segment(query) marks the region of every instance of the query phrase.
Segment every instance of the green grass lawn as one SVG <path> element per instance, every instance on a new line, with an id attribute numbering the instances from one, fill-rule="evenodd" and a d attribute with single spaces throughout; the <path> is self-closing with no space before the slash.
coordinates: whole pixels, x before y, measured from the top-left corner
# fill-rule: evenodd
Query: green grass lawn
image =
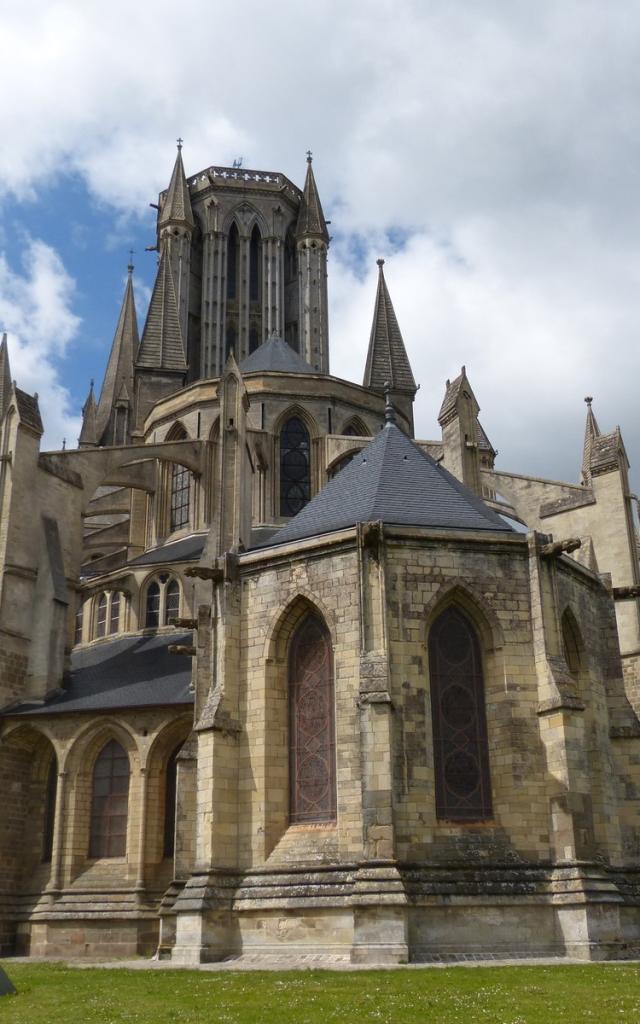
<path id="1" fill-rule="evenodd" d="M 8 1024 L 178 1024 L 241 1024 L 259 1022 L 266 1024 L 329 1024 L 335 1022 L 390 1024 L 444 1024 L 486 1022 L 493 1024 L 574 1024 L 581 1021 L 637 1024 L 640 1020 L 640 967 L 633 965 L 533 966 L 346 972 L 309 971 L 295 972 L 237 972 L 151 971 L 75 969 L 56 964 L 9 964 L 4 965 L 19 994 L 0 998 L 0 1022 Z"/>

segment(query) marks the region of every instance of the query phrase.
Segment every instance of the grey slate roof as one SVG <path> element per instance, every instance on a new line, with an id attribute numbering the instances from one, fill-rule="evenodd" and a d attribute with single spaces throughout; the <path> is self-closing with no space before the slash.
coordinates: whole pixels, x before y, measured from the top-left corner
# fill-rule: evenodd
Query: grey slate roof
<path id="1" fill-rule="evenodd" d="M 280 372 L 315 373 L 314 368 L 285 341 L 281 337 L 272 336 L 241 362 L 239 368 L 242 374 L 257 372 Z"/>
<path id="2" fill-rule="evenodd" d="M 438 528 L 513 532 L 504 520 L 412 441 L 394 423 L 387 423 L 384 429 L 281 530 L 268 544 L 278 544 L 319 535 L 352 526 L 359 522 L 380 520 L 389 524 Z"/>
<path id="3" fill-rule="evenodd" d="M 186 364 L 173 278 L 166 251 L 163 250 L 148 310 L 147 317 L 137 355 L 137 362 L 139 366 L 151 368 L 182 371 L 186 370 Z"/>
<path id="4" fill-rule="evenodd" d="M 386 283 L 383 270 L 384 260 L 378 260 L 379 274 L 373 321 L 370 338 L 363 383 L 365 387 L 382 390 L 388 381 L 392 391 L 398 389 L 415 393 L 417 389 L 394 309 Z"/>
<path id="5" fill-rule="evenodd" d="M 142 565 L 151 565 L 196 560 L 201 556 L 206 540 L 206 534 L 198 534 L 189 536 L 160 546 L 149 550 L 132 560 L 129 564 L 137 566 Z"/>
<path id="6" fill-rule="evenodd" d="M 23 704 L 4 713 L 11 716 L 42 715 L 72 712 L 108 711 L 123 708 L 192 704 L 193 696 L 189 689 L 191 678 L 191 659 L 186 656 L 170 655 L 167 649 L 170 644 L 192 644 L 192 634 L 182 632 L 170 634 L 122 637 L 79 650 L 72 654 L 71 673 L 65 681 L 65 690 L 43 704 Z"/>

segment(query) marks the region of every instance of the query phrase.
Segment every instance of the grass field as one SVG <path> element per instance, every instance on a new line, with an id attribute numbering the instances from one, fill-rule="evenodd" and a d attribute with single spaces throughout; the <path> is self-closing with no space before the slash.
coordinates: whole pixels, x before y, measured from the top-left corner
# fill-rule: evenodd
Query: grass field
<path id="1" fill-rule="evenodd" d="M 337 1022 L 384 1024 L 476 1024 L 558 1024 L 630 1022 L 640 1022 L 640 966 L 634 965 L 536 966 L 452 968 L 413 970 L 338 972 L 316 971 L 290 972 L 217 972 L 75 969 L 56 964 L 4 964 L 19 994 L 0 998 L 0 1021 L 4 1024 L 120 1024 L 255 1024 L 331 1024 Z"/>

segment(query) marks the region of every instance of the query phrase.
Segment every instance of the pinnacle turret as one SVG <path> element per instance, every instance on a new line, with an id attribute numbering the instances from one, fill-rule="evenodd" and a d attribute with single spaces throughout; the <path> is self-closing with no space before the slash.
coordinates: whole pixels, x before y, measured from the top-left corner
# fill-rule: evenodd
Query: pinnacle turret
<path id="1" fill-rule="evenodd" d="M 116 431 L 116 405 L 122 405 L 123 390 L 130 398 L 134 393 L 134 359 L 139 346 L 139 338 L 133 286 L 133 266 L 131 261 L 128 266 L 128 277 L 122 304 L 96 412 L 96 443 L 103 444 L 126 443 L 127 437 L 123 436 L 123 430 Z M 133 421 L 132 410 L 129 405 L 126 418 L 121 412 L 121 419 L 125 418 L 130 425 Z"/>
<path id="2" fill-rule="evenodd" d="M 170 225 L 178 225 L 192 229 L 195 226 L 188 187 L 181 154 L 182 146 L 182 140 L 178 139 L 178 150 L 169 186 L 158 216 L 158 227 L 160 228 Z"/>
<path id="3" fill-rule="evenodd" d="M 79 447 L 92 447 L 98 445 L 97 418 L 97 407 L 94 394 L 94 381 L 91 379 L 89 393 L 82 410 L 83 421 L 78 442 Z"/>
<path id="4" fill-rule="evenodd" d="M 415 395 L 417 389 L 396 316 L 386 283 L 383 270 L 384 260 L 380 259 L 376 262 L 379 269 L 378 286 L 363 385 L 383 392 L 387 383 L 391 394 L 399 391 Z"/>
<path id="5" fill-rule="evenodd" d="M 584 438 L 582 468 L 582 483 L 586 485 L 590 484 L 591 480 L 591 463 L 594 444 L 594 440 L 602 435 L 593 411 L 592 406 L 593 396 L 588 396 L 584 399 L 587 406 L 587 413 Z"/>
<path id="6" fill-rule="evenodd" d="M 296 233 L 298 240 L 309 238 L 318 238 L 328 245 L 329 241 L 329 236 L 312 168 L 312 158 L 310 150 L 307 155 L 307 172 L 297 224 Z"/>
<path id="7" fill-rule="evenodd" d="M 12 395 L 12 386 L 8 350 L 7 334 L 3 333 L 0 343 L 0 421 L 2 420 L 7 411 Z"/>

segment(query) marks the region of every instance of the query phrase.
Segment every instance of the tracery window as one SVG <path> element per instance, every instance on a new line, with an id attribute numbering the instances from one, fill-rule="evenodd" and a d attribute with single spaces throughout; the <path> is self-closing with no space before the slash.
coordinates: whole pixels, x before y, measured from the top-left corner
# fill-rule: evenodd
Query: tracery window
<path id="1" fill-rule="evenodd" d="M 333 672 L 330 639 L 327 629 L 316 615 L 310 614 L 297 626 L 291 642 L 289 654 L 289 743 L 290 765 L 290 823 L 336 821 L 335 729 Z"/>
<path id="2" fill-rule="evenodd" d="M 93 858 L 114 857 L 121 857 L 126 855 L 127 821 L 128 817 L 129 761 L 126 752 L 115 740 L 110 740 L 103 748 L 94 765 L 92 795 L 89 856 Z"/>
<path id="3" fill-rule="evenodd" d="M 186 467 L 174 463 L 171 470 L 171 509 L 170 528 L 171 532 L 188 525 L 190 514 L 191 473 Z"/>
<path id="4" fill-rule="evenodd" d="M 157 628 L 159 625 L 160 601 L 160 586 L 157 581 L 153 581 L 149 586 L 147 590 L 146 601 L 145 628 Z"/>
<path id="5" fill-rule="evenodd" d="M 50 862 L 52 858 L 55 820 L 55 813 L 57 790 L 58 771 L 57 760 L 55 754 L 51 758 L 48 770 L 46 783 L 43 828 L 43 839 L 42 862 Z"/>
<path id="6" fill-rule="evenodd" d="M 288 517 L 296 515 L 310 500 L 310 440 L 308 431 L 300 418 L 294 415 L 285 422 L 280 435 L 280 515 Z"/>
<path id="7" fill-rule="evenodd" d="M 108 601 L 106 593 L 102 593 L 99 599 L 97 611 L 96 626 L 96 636 L 99 638 L 106 636 L 107 608 Z"/>
<path id="8" fill-rule="evenodd" d="M 471 622 L 461 610 L 453 605 L 444 610 L 432 626 L 429 637 L 429 660 L 434 750 L 436 813 L 439 819 L 466 821 L 484 820 L 492 816 L 489 758 L 481 654 L 477 634 Z"/>

